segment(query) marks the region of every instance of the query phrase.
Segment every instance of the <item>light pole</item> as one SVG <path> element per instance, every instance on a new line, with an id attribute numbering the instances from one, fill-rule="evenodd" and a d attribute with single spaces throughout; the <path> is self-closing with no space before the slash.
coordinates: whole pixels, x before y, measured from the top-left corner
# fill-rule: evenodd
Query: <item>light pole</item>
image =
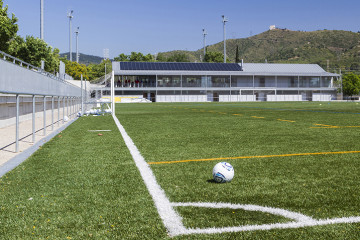
<path id="1" fill-rule="evenodd" d="M 44 0 L 40 0 L 40 39 L 44 40 Z"/>
<path id="2" fill-rule="evenodd" d="M 223 14 L 222 17 L 223 27 L 224 43 L 224 63 L 226 63 L 226 36 L 225 27 L 225 23 L 229 21 L 228 20 Z"/>
<path id="3" fill-rule="evenodd" d="M 79 63 L 79 59 L 78 44 L 78 40 L 79 28 L 78 26 L 76 32 L 75 30 L 76 36 L 76 62 Z"/>
<path id="4" fill-rule="evenodd" d="M 206 49 L 206 37 L 207 33 L 205 29 L 203 29 L 203 47 L 204 49 L 203 50 L 204 54 L 203 52 L 204 58 L 203 60 L 205 61 Z"/>
<path id="5" fill-rule="evenodd" d="M 70 13 L 68 13 L 69 23 L 69 49 L 70 61 L 72 61 L 72 32 L 71 21 L 73 17 L 72 14 L 73 14 L 73 10 L 72 9 Z"/>

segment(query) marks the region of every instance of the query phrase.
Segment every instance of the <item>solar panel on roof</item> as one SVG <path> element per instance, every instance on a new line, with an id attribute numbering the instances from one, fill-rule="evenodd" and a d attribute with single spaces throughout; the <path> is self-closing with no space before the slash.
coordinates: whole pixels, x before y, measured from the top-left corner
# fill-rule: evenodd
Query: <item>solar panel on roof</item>
<path id="1" fill-rule="evenodd" d="M 240 65 L 236 63 L 172 63 L 152 62 L 120 62 L 120 70 L 147 70 L 170 71 L 241 71 Z"/>

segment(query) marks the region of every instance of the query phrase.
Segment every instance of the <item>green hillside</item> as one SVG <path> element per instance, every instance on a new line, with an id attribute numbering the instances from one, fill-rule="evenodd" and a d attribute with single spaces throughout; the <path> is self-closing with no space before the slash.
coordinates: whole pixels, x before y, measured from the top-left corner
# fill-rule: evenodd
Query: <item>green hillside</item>
<path id="1" fill-rule="evenodd" d="M 97 56 L 89 55 L 81 53 L 80 54 L 79 63 L 82 64 L 88 65 L 91 64 L 99 64 L 104 59 L 102 58 Z M 61 53 L 60 56 L 61 57 L 69 56 L 69 52 L 65 53 Z M 72 57 L 73 61 L 76 61 L 76 53 L 72 53 Z"/>
<path id="2" fill-rule="evenodd" d="M 231 39 L 227 40 L 227 57 L 233 62 L 235 61 L 236 47 L 238 45 L 240 58 L 247 62 L 256 62 L 283 63 L 313 63 L 318 64 L 326 70 L 328 65 L 330 71 L 341 68 L 345 70 L 360 70 L 360 34 L 348 31 L 332 30 L 325 30 L 309 32 L 296 31 L 276 29 L 277 30 L 270 30 L 248 38 L 236 39 Z M 200 61 L 200 55 L 202 55 L 203 49 L 195 51 L 181 51 L 189 56 L 189 61 Z M 223 52 L 223 42 L 207 46 L 207 51 L 214 51 Z M 179 51 L 163 53 L 169 56 Z"/>

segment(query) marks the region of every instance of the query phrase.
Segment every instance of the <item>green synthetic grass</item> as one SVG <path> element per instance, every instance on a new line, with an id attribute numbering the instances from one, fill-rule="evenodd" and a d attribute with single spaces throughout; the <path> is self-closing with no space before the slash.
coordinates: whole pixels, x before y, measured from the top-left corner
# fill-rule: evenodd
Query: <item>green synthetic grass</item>
<path id="1" fill-rule="evenodd" d="M 150 196 L 111 116 L 81 118 L 44 146 L 20 166 L 0 179 L 0 239 L 168 239 L 167 234 Z M 358 138 L 360 129 L 360 105 L 353 103 L 329 103 L 302 102 L 298 103 L 195 103 L 117 104 L 116 115 L 147 162 L 154 162 L 251 156 L 344 151 L 360 151 Z M 280 208 L 301 213 L 317 219 L 360 216 L 359 153 L 343 154 L 277 157 L 223 160 L 234 165 L 235 177 L 231 183 L 217 184 L 211 181 L 212 167 L 221 160 L 150 165 L 158 182 L 172 202 L 222 202 L 238 204 L 249 204 Z M 176 239 L 360 239 L 360 223 L 354 223 L 279 230 L 181 236 Z M 289 222 L 282 217 L 260 212 L 226 209 L 214 209 L 190 207 L 176 207 L 186 227 L 202 228 Z M 98 137 L 98 132 L 87 132 L 94 129 L 112 130 Z"/>
<path id="2" fill-rule="evenodd" d="M 146 188 L 132 159 L 111 116 L 97 117 L 88 116 L 79 119 L 51 141 L 44 146 L 20 166 L 0 179 L 0 239 L 146 239 L 154 239 L 166 236 L 166 232 Z M 99 132 L 91 132 L 87 130 L 111 130 L 111 132 L 101 132 L 102 136 L 98 136 Z"/>
<path id="3" fill-rule="evenodd" d="M 249 156 L 278 155 L 300 153 L 359 151 L 360 145 L 357 140 L 360 129 L 360 106 L 355 103 L 233 103 L 189 103 L 165 104 L 137 105 L 118 105 L 118 117 L 146 160 L 153 162 L 204 159 Z M 317 219 L 322 219 L 355 216 L 360 216 L 359 184 L 359 153 L 352 154 L 319 155 L 242 159 L 151 165 L 159 183 L 172 202 L 222 202 L 244 204 L 250 204 L 280 208 L 304 214 Z M 281 218 L 268 219 L 265 213 L 252 212 L 245 214 L 239 214 L 234 221 L 234 214 L 224 214 L 224 210 L 177 207 L 178 211 L 184 219 L 185 225 L 189 227 L 201 227 L 236 226 L 242 223 L 251 224 L 265 224 L 272 221 L 283 222 Z M 360 224 L 341 224 L 332 226 L 310 227 L 305 229 L 257 231 L 259 239 L 271 237 L 268 232 L 274 232 L 278 235 L 277 239 L 297 236 L 301 239 L 316 239 L 322 236 L 329 238 L 360 238 Z M 215 184 L 210 181 L 212 168 L 218 161 L 228 161 L 235 167 L 235 179 L 230 184 Z M 221 234 L 196 236 L 201 239 L 218 238 Z M 235 236 L 251 238 L 252 233 L 236 233 Z M 227 237 L 235 234 L 222 234 Z M 263 219 L 263 223 L 259 223 L 258 219 Z"/>

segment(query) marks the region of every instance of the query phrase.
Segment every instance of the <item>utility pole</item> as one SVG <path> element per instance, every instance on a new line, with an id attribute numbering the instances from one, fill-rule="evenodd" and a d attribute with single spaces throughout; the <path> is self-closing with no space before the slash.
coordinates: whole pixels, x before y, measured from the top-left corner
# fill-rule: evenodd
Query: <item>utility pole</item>
<path id="1" fill-rule="evenodd" d="M 76 32 L 75 30 L 76 36 L 76 62 L 79 63 L 79 57 L 78 44 L 78 40 L 79 28 L 78 26 Z"/>
<path id="2" fill-rule="evenodd" d="M 226 34 L 225 27 L 225 23 L 229 21 L 228 20 L 223 14 L 222 17 L 223 27 L 224 43 L 224 63 L 226 63 Z"/>
<path id="3" fill-rule="evenodd" d="M 43 40 L 44 40 L 44 0 L 40 0 L 40 39 Z"/>
<path id="4" fill-rule="evenodd" d="M 69 24 L 69 49 L 70 61 L 72 61 L 72 30 L 71 23 L 73 16 L 72 17 L 73 11 L 72 9 L 69 14 L 68 12 Z"/>
<path id="5" fill-rule="evenodd" d="M 203 29 L 203 53 L 204 51 L 203 56 L 204 56 L 203 61 L 205 61 L 206 49 L 206 37 L 207 33 L 205 29 Z"/>

